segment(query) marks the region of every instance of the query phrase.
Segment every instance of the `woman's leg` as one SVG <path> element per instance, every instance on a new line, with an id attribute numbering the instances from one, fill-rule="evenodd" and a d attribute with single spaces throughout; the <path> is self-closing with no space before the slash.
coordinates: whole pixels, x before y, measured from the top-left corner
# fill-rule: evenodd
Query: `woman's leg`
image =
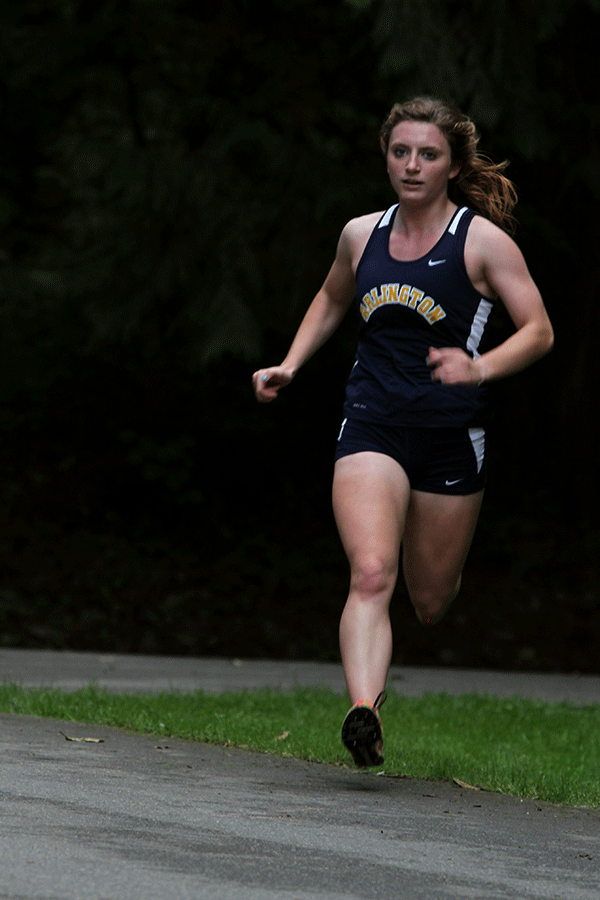
<path id="1" fill-rule="evenodd" d="M 412 491 L 403 538 L 403 562 L 404 576 L 410 597 L 419 618 L 424 624 L 431 625 L 439 621 L 458 592 L 461 584 L 462 572 L 472 541 L 483 497 L 483 491 L 463 496 L 454 496 Z"/>
<path id="2" fill-rule="evenodd" d="M 385 686 L 392 653 L 392 637 L 388 609 L 397 578 L 400 548 L 410 494 L 410 486 L 405 472 L 397 462 L 384 454 L 367 451 L 343 457 L 336 462 L 333 485 L 333 508 L 339 532 L 351 569 L 350 591 L 340 623 L 340 646 L 347 686 L 352 704 L 364 699 L 373 702 Z"/>

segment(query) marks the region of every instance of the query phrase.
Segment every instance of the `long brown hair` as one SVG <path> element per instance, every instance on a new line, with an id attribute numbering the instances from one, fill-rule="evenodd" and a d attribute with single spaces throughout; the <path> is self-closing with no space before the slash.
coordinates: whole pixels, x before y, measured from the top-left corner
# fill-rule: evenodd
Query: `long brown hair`
<path id="1" fill-rule="evenodd" d="M 380 137 L 382 150 L 386 155 L 393 128 L 399 123 L 407 120 L 428 122 L 437 126 L 447 139 L 451 149 L 452 161 L 460 164 L 461 168 L 457 176 L 449 182 L 448 191 L 449 197 L 455 202 L 466 204 L 476 212 L 486 217 L 507 232 L 513 233 L 516 224 L 512 212 L 517 200 L 517 194 L 513 184 L 503 173 L 509 162 L 495 163 L 477 152 L 479 136 L 472 120 L 449 103 L 427 97 L 418 97 L 401 104 L 395 104 L 382 126 Z"/>

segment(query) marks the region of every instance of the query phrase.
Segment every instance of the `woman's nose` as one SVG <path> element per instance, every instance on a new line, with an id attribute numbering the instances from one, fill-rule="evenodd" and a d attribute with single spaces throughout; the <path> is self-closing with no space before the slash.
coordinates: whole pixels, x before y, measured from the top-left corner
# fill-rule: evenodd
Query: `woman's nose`
<path id="1" fill-rule="evenodd" d="M 417 151 L 412 151 L 407 159 L 406 166 L 407 169 L 413 171 L 419 169 L 419 159 Z"/>

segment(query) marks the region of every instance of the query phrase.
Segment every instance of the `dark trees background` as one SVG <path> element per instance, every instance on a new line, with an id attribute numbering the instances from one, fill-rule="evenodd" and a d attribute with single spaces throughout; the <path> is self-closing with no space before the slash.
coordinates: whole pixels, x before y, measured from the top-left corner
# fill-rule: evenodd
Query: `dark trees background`
<path id="1" fill-rule="evenodd" d="M 337 659 L 337 625 L 348 577 L 329 507 L 331 459 L 356 334 L 352 316 L 275 405 L 263 409 L 253 402 L 249 377 L 256 366 L 280 360 L 307 305 L 327 270 L 346 219 L 392 202 L 378 145 L 378 126 L 392 103 L 420 91 L 449 97 L 474 117 L 482 132 L 482 148 L 495 159 L 508 158 L 520 193 L 518 238 L 547 303 L 558 337 L 551 357 L 499 387 L 490 487 L 459 600 L 443 624 L 430 633 L 419 628 L 400 585 L 394 611 L 396 662 L 600 672 L 598 465 L 594 439 L 598 392 L 600 120 L 596 51 L 600 29 L 599 0 L 328 0 L 267 0 L 259 5 L 242 0 L 209 4 L 180 0 L 25 0 L 0 12 L 0 430 L 0 644 L 7 646 Z M 500 340 L 509 326 L 500 313 L 494 323 Z"/>

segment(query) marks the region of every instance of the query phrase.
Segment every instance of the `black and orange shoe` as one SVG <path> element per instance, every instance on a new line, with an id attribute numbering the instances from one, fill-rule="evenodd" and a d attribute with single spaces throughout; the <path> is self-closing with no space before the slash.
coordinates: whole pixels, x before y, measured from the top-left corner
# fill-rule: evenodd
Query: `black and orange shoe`
<path id="1" fill-rule="evenodd" d="M 342 727 L 342 741 L 351 754 L 356 765 L 360 767 L 378 766 L 384 762 L 383 751 L 383 733 L 379 710 L 386 698 L 387 694 L 383 690 L 373 703 L 362 699 L 350 709 L 344 720 Z"/>

